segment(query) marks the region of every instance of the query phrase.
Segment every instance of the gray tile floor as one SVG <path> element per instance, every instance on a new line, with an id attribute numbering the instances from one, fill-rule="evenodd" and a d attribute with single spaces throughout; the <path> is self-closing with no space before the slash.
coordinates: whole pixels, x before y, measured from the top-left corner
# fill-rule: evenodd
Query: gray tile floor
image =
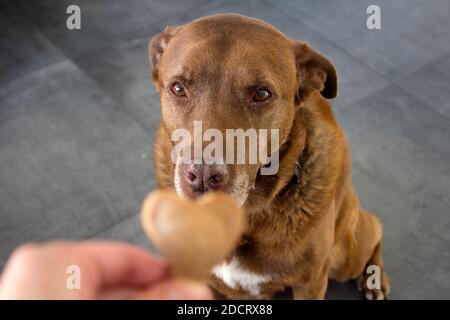
<path id="1" fill-rule="evenodd" d="M 147 44 L 150 37 L 165 26 L 183 23 L 199 16 L 224 12 L 236 12 L 264 19 L 294 38 L 306 40 L 324 53 L 336 64 L 340 78 L 340 96 L 333 104 L 337 117 L 346 132 L 352 148 L 354 181 L 364 207 L 378 214 L 385 226 L 385 261 L 393 286 L 391 299 L 450 298 L 450 24 L 448 20 L 450 4 L 449 0 L 378 0 L 382 14 L 382 30 L 370 31 L 365 27 L 367 1 L 334 0 L 238 1 L 110 0 L 83 1 L 53 0 L 28 1 L 6 0 L 0 3 L 0 268 L 14 248 L 24 242 L 62 238 L 73 239 L 103 238 L 124 240 L 152 249 L 140 229 L 138 213 L 142 199 L 155 185 L 153 172 L 152 147 L 159 116 L 159 99 L 150 83 L 150 69 L 147 58 Z M 82 8 L 82 31 L 68 31 L 65 26 L 66 7 L 75 2 Z M 330 283 L 327 297 L 331 299 L 360 298 L 353 285 Z"/>

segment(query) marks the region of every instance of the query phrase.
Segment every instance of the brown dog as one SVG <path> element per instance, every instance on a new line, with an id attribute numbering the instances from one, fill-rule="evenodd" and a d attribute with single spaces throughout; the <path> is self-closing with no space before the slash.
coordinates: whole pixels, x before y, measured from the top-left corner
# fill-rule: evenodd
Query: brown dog
<path id="1" fill-rule="evenodd" d="M 193 199 L 209 190 L 220 190 L 231 194 L 246 211 L 247 227 L 241 242 L 227 261 L 213 269 L 211 284 L 217 291 L 228 297 L 271 298 L 275 292 L 291 287 L 295 299 L 323 299 L 329 278 L 341 281 L 356 279 L 368 299 L 382 299 L 389 293 L 389 281 L 384 271 L 381 253 L 382 227 L 378 219 L 361 208 L 351 185 L 349 148 L 342 131 L 337 123 L 327 100 L 337 96 L 337 78 L 335 69 L 330 61 L 304 43 L 290 39 L 270 25 L 259 20 L 233 14 L 226 14 L 202 18 L 178 27 L 168 27 L 151 40 L 149 49 L 153 72 L 153 81 L 161 96 L 162 119 L 155 149 L 157 179 L 161 188 L 175 188 L 180 195 Z M 182 164 L 179 159 L 171 160 L 171 154 L 174 144 L 170 135 L 176 128 L 185 128 L 192 133 L 194 120 L 202 120 L 203 129 L 216 128 L 224 133 L 227 128 L 252 128 L 279 129 L 279 171 L 274 175 L 261 175 L 260 170 L 267 163 L 247 164 Z M 369 264 L 379 266 L 381 285 L 379 289 L 368 286 L 366 268 Z"/>

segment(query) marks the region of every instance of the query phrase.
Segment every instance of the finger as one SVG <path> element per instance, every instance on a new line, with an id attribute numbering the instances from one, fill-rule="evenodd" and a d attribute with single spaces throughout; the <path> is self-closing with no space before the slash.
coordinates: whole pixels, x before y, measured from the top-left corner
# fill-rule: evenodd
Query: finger
<path id="1" fill-rule="evenodd" d="M 137 247 L 125 243 L 109 241 L 86 241 L 75 245 L 74 250 L 82 259 L 84 267 L 90 277 L 91 285 L 99 290 L 105 288 L 119 286 L 137 286 L 146 287 L 158 281 L 167 277 L 169 273 L 169 268 L 166 262 Z"/>
<path id="2" fill-rule="evenodd" d="M 161 282 L 153 286 L 147 290 L 137 293 L 134 297 L 134 299 L 141 300 L 208 300 L 213 299 L 213 295 L 210 289 L 206 285 L 191 281 L 187 280 L 175 279 L 170 279 Z"/>
<path id="3" fill-rule="evenodd" d="M 49 244 L 26 244 L 21 246 L 14 251 L 10 257 L 5 267 L 1 285 L 0 286 L 0 299 L 77 299 L 80 295 L 80 290 L 68 290 L 66 270 L 72 260 L 70 249 L 73 245 L 63 242 L 53 242 Z M 74 260 L 79 261 L 79 259 Z"/>

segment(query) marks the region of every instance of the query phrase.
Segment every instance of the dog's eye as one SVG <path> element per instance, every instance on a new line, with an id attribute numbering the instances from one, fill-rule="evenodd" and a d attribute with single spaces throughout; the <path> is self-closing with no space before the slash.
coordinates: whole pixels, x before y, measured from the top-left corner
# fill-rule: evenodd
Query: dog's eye
<path id="1" fill-rule="evenodd" d="M 171 91 L 177 96 L 181 97 L 186 96 L 186 90 L 183 84 L 179 82 L 175 83 L 171 86 Z"/>
<path id="2" fill-rule="evenodd" d="M 271 92 L 266 89 L 262 88 L 258 88 L 254 93 L 253 97 L 253 101 L 257 102 L 261 102 L 265 101 L 271 97 Z"/>

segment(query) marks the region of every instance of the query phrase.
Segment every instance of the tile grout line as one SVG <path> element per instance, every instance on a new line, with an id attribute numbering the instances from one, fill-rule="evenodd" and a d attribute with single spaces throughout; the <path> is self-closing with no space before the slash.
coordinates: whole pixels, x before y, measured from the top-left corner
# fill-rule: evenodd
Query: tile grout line
<path id="1" fill-rule="evenodd" d="M 122 223 L 127 220 L 132 218 L 140 214 L 141 213 L 132 213 L 124 217 L 104 228 L 103 228 L 96 232 L 85 237 L 89 239 L 95 238 L 98 235 L 113 228 L 114 227 Z"/>
<path id="2" fill-rule="evenodd" d="M 122 113 L 135 123 L 145 132 L 149 134 L 146 128 L 138 121 L 132 116 L 124 111 L 127 109 L 124 105 L 123 101 L 107 91 L 101 84 L 100 82 L 93 78 L 81 68 L 81 66 L 72 59 L 65 54 L 61 47 L 56 44 L 48 37 L 44 31 L 26 16 L 20 14 L 21 19 L 22 18 L 35 28 L 41 35 L 51 46 L 57 50 L 57 51 L 63 58 L 62 60 L 55 62 L 47 66 L 40 67 L 32 72 L 23 76 L 26 76 L 40 70 L 65 62 L 69 62 L 84 76 L 91 82 L 94 83 L 99 90 L 99 93 L 107 96 L 110 100 L 115 102 L 115 104 L 119 104 L 119 106 L 114 106 L 115 110 Z M 17 7 L 12 8 L 17 12 Z"/>
<path id="3" fill-rule="evenodd" d="M 105 89 L 98 81 L 94 79 L 89 75 L 72 59 L 65 54 L 58 45 L 55 44 L 52 40 L 48 38 L 44 31 L 26 16 L 20 13 L 17 13 L 17 9 L 14 5 L 13 9 L 19 16 L 22 19 L 28 23 L 35 28 L 38 33 L 61 55 L 62 59 L 46 66 L 40 67 L 35 70 L 24 75 L 24 77 L 28 76 L 41 71 L 47 68 L 53 67 L 64 63 L 68 62 L 75 66 L 77 70 L 91 82 L 95 84 L 98 89 L 100 94 L 105 95 L 112 101 L 115 101 L 115 104 L 120 104 L 122 108 L 115 106 L 114 109 L 119 112 L 123 114 L 138 125 L 143 131 L 149 134 L 146 128 L 143 127 L 141 123 L 124 111 L 127 108 L 123 108 L 123 101 L 117 101 L 117 98 L 110 94 Z M 136 215 L 140 213 L 132 213 L 115 222 L 111 224 L 107 227 L 100 229 L 99 231 L 87 236 L 86 238 L 91 238 L 95 236 Z M 84 199 L 88 199 L 87 195 Z M 82 199 L 79 201 L 84 201 Z M 109 207 L 110 205 L 108 200 Z"/>
<path id="4" fill-rule="evenodd" d="M 325 42 L 332 47 L 336 49 L 348 57 L 357 62 L 362 66 L 372 72 L 386 82 L 385 84 L 375 91 L 376 92 L 385 87 L 390 83 L 392 83 L 392 81 L 386 78 L 382 74 L 368 66 L 362 61 L 334 43 L 315 30 L 306 25 L 295 17 L 290 14 L 284 10 L 275 6 L 266 0 L 262 1 L 274 9 L 286 14 L 296 22 L 300 24 L 303 28 L 307 29 L 316 36 L 324 42 Z M 370 96 L 373 92 L 367 94 L 362 96 L 356 100 L 352 102 L 348 103 L 338 110 L 345 109 L 345 106 Z"/>
<path id="5" fill-rule="evenodd" d="M 356 61 L 382 78 L 386 81 L 392 82 L 392 81 L 372 67 L 368 65 L 362 60 L 346 50 L 345 47 L 341 47 L 334 42 L 324 36 L 319 32 L 306 25 L 302 22 L 295 16 L 291 15 L 289 12 L 282 8 L 277 7 L 266 0 L 262 0 L 267 4 L 273 8 L 277 9 L 282 12 L 286 14 L 298 23 L 309 30 L 313 33 L 320 38 L 324 40 L 334 47 L 347 55 Z M 419 66 L 414 70 L 404 75 L 405 76 L 409 75 L 430 64 L 434 63 L 438 60 L 444 58 L 450 54 L 450 51 L 449 51 L 440 56 L 436 58 L 432 61 L 427 62 Z"/>
<path id="6" fill-rule="evenodd" d="M 281 8 L 275 6 L 266 0 L 263 0 L 266 4 L 278 10 L 283 12 L 297 22 L 320 38 L 322 39 L 335 48 L 342 52 L 356 61 L 366 68 L 374 73 L 381 78 L 387 82 L 387 84 L 383 86 L 376 91 L 377 92 L 386 87 L 390 84 L 395 86 L 401 89 L 405 93 L 409 94 L 405 89 L 398 85 L 397 80 L 393 80 L 386 78 L 386 75 L 384 75 L 365 63 L 364 61 L 354 56 L 349 52 L 343 48 L 339 46 L 330 40 L 326 38 L 320 33 L 301 22 L 297 17 L 292 15 Z M 450 55 L 450 51 L 449 51 L 439 57 L 420 66 L 414 70 L 403 76 L 408 76 L 419 70 L 435 63 L 439 60 L 445 58 Z M 432 106 L 426 104 L 431 108 L 438 113 L 445 116 L 446 118 L 450 120 L 450 116 L 443 113 Z M 370 96 L 373 92 L 363 96 L 357 100 L 355 102 Z M 424 102 L 419 98 L 415 96 L 419 101 Z M 340 110 L 347 108 L 344 105 Z"/>

